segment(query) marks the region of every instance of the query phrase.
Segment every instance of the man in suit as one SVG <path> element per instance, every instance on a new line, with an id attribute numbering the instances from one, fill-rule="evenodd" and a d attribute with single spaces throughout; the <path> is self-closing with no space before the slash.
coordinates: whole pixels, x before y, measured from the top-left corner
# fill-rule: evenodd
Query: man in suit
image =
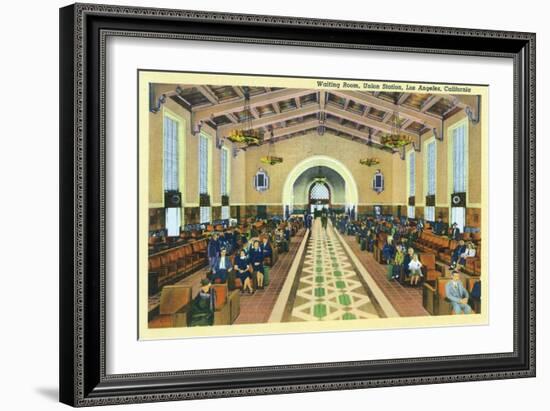
<path id="1" fill-rule="evenodd" d="M 451 303 L 454 314 L 468 314 L 472 313 L 472 309 L 468 304 L 469 295 L 468 291 L 464 287 L 460 278 L 460 272 L 456 271 L 453 271 L 452 276 L 452 280 L 447 283 L 445 288 L 446 292 L 446 297 Z"/>
<path id="2" fill-rule="evenodd" d="M 232 265 L 230 260 L 227 254 L 227 250 L 223 247 L 220 252 L 222 254 L 215 261 L 212 270 L 212 282 L 217 283 L 224 283 L 227 281 L 229 273 L 232 271 Z"/>
<path id="3" fill-rule="evenodd" d="M 459 240 L 460 236 L 460 228 L 459 230 L 458 225 L 455 221 L 455 223 L 453 223 L 449 231 L 449 236 L 450 234 L 451 239 L 455 240 Z"/>
<path id="4" fill-rule="evenodd" d="M 444 234 L 444 224 L 441 216 L 440 215 L 434 225 L 434 234 L 439 235 Z"/>
<path id="5" fill-rule="evenodd" d="M 207 250 L 207 254 L 209 262 L 209 265 L 211 269 L 213 268 L 215 261 L 219 256 L 220 254 L 220 245 L 218 233 L 214 233 L 210 239 L 208 245 Z"/>

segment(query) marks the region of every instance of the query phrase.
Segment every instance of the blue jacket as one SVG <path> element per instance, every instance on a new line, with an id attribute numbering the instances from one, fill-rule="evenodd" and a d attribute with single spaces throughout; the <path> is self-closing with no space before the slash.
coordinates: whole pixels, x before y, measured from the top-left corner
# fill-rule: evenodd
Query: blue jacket
<path id="1" fill-rule="evenodd" d="M 257 249 L 257 250 L 253 248 L 250 250 L 249 256 L 249 260 L 255 272 L 259 269 L 263 269 L 263 262 L 264 256 L 261 247 Z"/>
<path id="2" fill-rule="evenodd" d="M 265 243 L 267 244 L 261 244 L 260 249 L 262 250 L 264 258 L 265 257 L 271 257 L 272 255 L 272 248 L 269 242 Z"/>
<path id="3" fill-rule="evenodd" d="M 219 256 L 220 252 L 220 244 L 219 240 L 214 240 L 213 238 L 208 242 L 207 254 L 209 258 L 214 258 Z"/>

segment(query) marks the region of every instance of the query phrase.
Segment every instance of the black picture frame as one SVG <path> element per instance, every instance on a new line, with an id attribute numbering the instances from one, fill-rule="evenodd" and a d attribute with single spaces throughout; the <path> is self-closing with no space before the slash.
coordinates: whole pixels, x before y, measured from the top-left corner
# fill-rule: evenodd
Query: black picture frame
<path id="1" fill-rule="evenodd" d="M 531 33 L 298 18 L 83 4 L 76 4 L 60 9 L 60 367 L 60 401 L 75 406 L 80 406 L 314 391 L 526 377 L 535 377 L 535 34 Z M 244 368 L 227 370 L 158 372 L 128 375 L 107 375 L 105 371 L 105 223 L 105 118 L 104 89 L 105 38 L 112 35 L 211 40 L 273 44 L 494 57 L 512 59 L 514 69 L 514 178 L 514 205 L 514 352 L 399 360 L 386 360 Z"/>

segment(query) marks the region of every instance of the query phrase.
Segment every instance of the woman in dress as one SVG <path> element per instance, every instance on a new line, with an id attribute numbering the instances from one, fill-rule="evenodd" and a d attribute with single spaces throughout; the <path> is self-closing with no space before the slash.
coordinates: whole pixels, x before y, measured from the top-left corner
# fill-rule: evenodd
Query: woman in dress
<path id="1" fill-rule="evenodd" d="M 409 264 L 410 278 L 410 284 L 413 286 L 417 285 L 420 279 L 423 275 L 421 269 L 423 264 L 419 261 L 418 254 L 414 254 Z"/>
<path id="2" fill-rule="evenodd" d="M 254 291 L 252 285 L 251 275 L 250 268 L 249 260 L 244 250 L 241 248 L 239 255 L 235 260 L 235 268 L 237 276 L 240 280 L 242 285 L 241 289 L 242 293 L 248 291 L 251 295 Z"/>
<path id="3" fill-rule="evenodd" d="M 256 277 L 257 287 L 259 289 L 263 289 L 264 277 L 264 272 L 263 263 L 264 255 L 258 240 L 255 240 L 252 248 L 249 254 L 249 261 L 252 267 L 252 271 Z"/>

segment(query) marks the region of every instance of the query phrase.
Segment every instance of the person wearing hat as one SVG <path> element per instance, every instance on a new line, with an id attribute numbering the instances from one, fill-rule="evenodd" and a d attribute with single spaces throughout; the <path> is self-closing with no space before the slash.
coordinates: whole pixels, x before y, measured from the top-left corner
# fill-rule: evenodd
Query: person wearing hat
<path id="1" fill-rule="evenodd" d="M 445 287 L 446 293 L 446 297 L 451 303 L 452 309 L 454 314 L 468 314 L 472 313 L 472 310 L 468 303 L 469 296 L 468 292 L 463 285 L 460 276 L 460 272 L 456 270 L 452 272 L 452 280 L 448 281 Z"/>
<path id="2" fill-rule="evenodd" d="M 227 282 L 228 275 L 232 270 L 232 265 L 230 260 L 228 256 L 227 257 L 227 252 L 226 248 L 221 248 L 220 255 L 215 261 L 212 268 L 212 281 L 215 283 L 223 283 Z"/>
<path id="3" fill-rule="evenodd" d="M 193 301 L 191 308 L 191 315 L 190 326 L 202 326 L 213 325 L 214 321 L 215 301 L 215 293 L 211 286 L 211 281 L 207 278 L 201 279 L 201 286 L 198 294 Z"/>

